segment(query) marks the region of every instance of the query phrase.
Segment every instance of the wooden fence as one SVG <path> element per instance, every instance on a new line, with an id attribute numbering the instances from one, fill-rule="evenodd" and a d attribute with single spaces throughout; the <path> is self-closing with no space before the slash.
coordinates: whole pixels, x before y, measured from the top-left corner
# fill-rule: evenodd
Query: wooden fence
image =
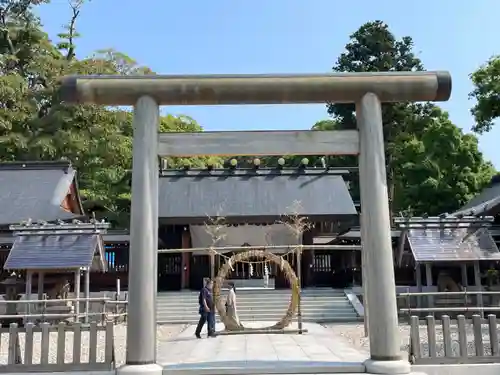
<path id="1" fill-rule="evenodd" d="M 50 372 L 112 370 L 115 368 L 113 333 L 113 322 L 108 322 L 103 325 L 92 323 L 85 325 L 78 323 L 67 324 L 62 322 L 57 325 L 51 325 L 45 322 L 37 326 L 30 323 L 21 328 L 15 323 L 10 324 L 10 328 L 0 328 L 0 373 L 25 372 Z"/>
<path id="2" fill-rule="evenodd" d="M 6 305 L 6 314 L 0 313 L 0 321 L 5 320 L 14 322 L 20 319 L 26 322 L 34 322 L 38 323 L 47 322 L 54 324 L 61 321 L 69 321 L 99 322 L 103 323 L 112 319 L 117 323 L 121 321 L 126 321 L 128 301 L 121 299 L 118 293 L 115 293 L 114 300 L 108 297 L 73 298 L 59 299 L 45 299 L 36 300 L 32 299 L 14 300 L 0 300 L 0 307 Z M 86 305 L 85 311 L 81 314 L 81 307 L 82 303 Z"/>
<path id="3" fill-rule="evenodd" d="M 423 321 L 416 316 L 410 317 L 410 344 L 409 357 L 411 364 L 450 364 L 473 363 L 500 363 L 499 339 L 497 329 L 497 319 L 495 315 L 489 315 L 487 319 L 483 319 L 480 315 L 473 315 L 471 320 L 467 320 L 464 315 L 458 315 L 456 320 L 451 320 L 449 316 L 443 315 L 437 324 L 434 316 L 427 316 Z"/>

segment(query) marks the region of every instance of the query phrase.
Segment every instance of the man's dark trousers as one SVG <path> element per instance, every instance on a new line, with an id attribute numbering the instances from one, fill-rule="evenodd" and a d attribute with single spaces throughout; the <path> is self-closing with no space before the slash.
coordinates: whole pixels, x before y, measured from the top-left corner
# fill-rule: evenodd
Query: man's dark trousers
<path id="1" fill-rule="evenodd" d="M 208 329 L 209 335 L 214 335 L 215 333 L 215 313 L 214 311 L 210 311 L 207 315 L 208 315 L 207 318 Z"/>
<path id="2" fill-rule="evenodd" d="M 207 326 L 208 334 L 209 336 L 214 334 L 215 332 L 215 314 L 216 313 L 212 312 L 201 311 L 200 313 L 200 317 L 195 333 L 196 336 L 200 336 L 203 327 L 207 322 Z"/>

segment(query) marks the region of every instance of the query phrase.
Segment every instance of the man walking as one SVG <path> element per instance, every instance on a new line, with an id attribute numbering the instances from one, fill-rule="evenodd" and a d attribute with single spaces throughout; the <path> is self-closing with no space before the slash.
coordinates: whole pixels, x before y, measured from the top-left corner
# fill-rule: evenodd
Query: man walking
<path id="1" fill-rule="evenodd" d="M 204 286 L 200 292 L 199 297 L 199 311 L 200 317 L 195 333 L 196 338 L 201 338 L 201 331 L 206 322 L 207 324 L 208 337 L 215 337 L 215 308 L 212 291 L 213 281 L 209 279 L 204 279 Z"/>

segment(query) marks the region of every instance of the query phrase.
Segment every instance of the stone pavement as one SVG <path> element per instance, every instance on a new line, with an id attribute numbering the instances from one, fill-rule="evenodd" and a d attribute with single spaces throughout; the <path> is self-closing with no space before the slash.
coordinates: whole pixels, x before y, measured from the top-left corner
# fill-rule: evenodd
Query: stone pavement
<path id="1" fill-rule="evenodd" d="M 364 372 L 364 367 L 361 363 L 368 358 L 368 353 L 359 351 L 329 329 L 315 323 L 304 323 L 304 328 L 309 331 L 303 335 L 293 334 L 264 334 L 230 335 L 198 339 L 194 335 L 195 326 L 191 325 L 177 336 L 164 341 L 158 341 L 158 363 L 165 366 L 166 370 L 178 373 L 193 372 L 206 375 L 219 372 L 223 369 L 225 374 L 251 373 L 258 370 L 262 373 L 287 373 L 293 368 L 295 373 L 345 372 L 356 373 Z M 254 322 L 251 327 L 258 327 L 269 326 L 268 322 Z M 217 330 L 222 330 L 223 326 L 217 324 Z M 283 371 L 278 370 L 283 367 Z"/>

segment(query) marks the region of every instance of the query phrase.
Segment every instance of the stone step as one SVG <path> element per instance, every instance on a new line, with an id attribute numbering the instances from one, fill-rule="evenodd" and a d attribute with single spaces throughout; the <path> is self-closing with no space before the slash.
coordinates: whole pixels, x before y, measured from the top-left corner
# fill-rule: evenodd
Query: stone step
<path id="1" fill-rule="evenodd" d="M 291 289 L 237 289 L 238 294 L 260 295 L 265 294 L 280 295 L 291 295 Z M 327 296 L 336 295 L 344 295 L 344 290 L 326 288 L 324 289 L 303 289 L 302 292 L 303 295 L 329 295 Z M 159 298 L 173 296 L 181 296 L 198 295 L 199 291 L 185 290 L 187 291 L 158 292 L 157 297 Z M 227 292 L 227 289 L 222 289 L 222 293 Z"/>
<path id="2" fill-rule="evenodd" d="M 260 310 L 279 311 L 283 311 L 288 308 L 289 304 L 259 305 L 251 305 L 253 306 L 243 305 L 238 303 L 237 307 L 239 311 L 251 311 Z M 315 305 L 301 304 L 302 310 L 306 311 L 319 311 L 328 310 L 349 309 L 354 310 L 350 304 L 344 303 L 345 304 L 325 305 Z M 192 304 L 190 305 L 178 305 L 158 306 L 157 309 L 159 311 L 170 311 L 178 313 L 184 311 L 189 311 L 193 310 L 197 311 L 199 307 L 198 304 Z"/>
<path id="3" fill-rule="evenodd" d="M 307 289 L 302 291 L 302 303 L 301 308 L 304 321 L 314 322 L 357 321 L 358 317 L 353 307 L 345 295 L 343 290 L 326 289 Z M 291 290 L 255 290 L 243 289 L 237 291 L 238 313 L 242 321 L 277 321 L 282 318 L 289 304 L 291 296 Z M 160 323 L 194 323 L 198 321 L 198 291 L 185 292 L 161 293 L 157 295 L 157 318 Z M 228 292 L 223 290 L 221 294 L 225 295 Z"/>
<path id="4" fill-rule="evenodd" d="M 279 296 L 279 295 L 252 296 L 236 294 L 238 301 L 252 301 L 256 302 L 269 301 L 284 301 L 291 300 L 292 294 Z M 346 299 L 346 295 L 340 296 L 313 296 L 301 295 L 302 300 L 309 301 L 321 301 L 342 300 Z M 192 295 L 194 296 L 179 297 L 159 298 L 155 299 L 159 302 L 177 301 L 180 302 L 198 301 L 198 295 Z M 219 295 L 224 298 L 227 294 L 226 293 Z"/>
<path id="5" fill-rule="evenodd" d="M 350 322 L 361 321 L 357 316 L 347 315 L 335 315 L 331 316 L 327 315 L 322 315 L 324 316 L 303 317 L 303 322 L 325 323 L 336 322 Z M 195 324 L 198 322 L 199 316 L 188 316 L 184 317 L 180 317 L 176 319 L 163 319 L 159 316 L 157 320 L 158 324 Z M 244 325 L 246 322 L 250 322 L 261 321 L 265 318 L 260 316 L 258 317 L 240 317 L 240 318 Z M 278 321 L 282 318 L 282 315 L 278 316 L 273 316 L 269 315 L 264 319 L 270 321 L 271 324 Z M 218 324 L 221 320 L 217 317 L 216 321 Z"/>
<path id="6" fill-rule="evenodd" d="M 242 303 L 251 304 L 261 304 L 288 303 L 291 299 L 291 295 L 286 298 L 247 298 L 238 296 L 236 297 L 238 304 Z M 196 305 L 198 302 L 198 297 L 194 298 L 184 299 L 178 299 L 174 298 L 155 300 L 160 305 L 187 304 L 195 303 Z M 342 302 L 346 301 L 346 297 L 318 298 L 307 298 L 302 297 L 302 303 L 313 303 L 322 304 L 320 303 Z M 225 298 L 225 295 L 220 297 Z"/>
<path id="7" fill-rule="evenodd" d="M 344 305 L 342 306 L 328 307 L 324 307 L 320 308 L 316 307 L 302 306 L 300 310 L 304 313 L 317 313 L 330 312 L 334 313 L 347 311 L 355 313 L 355 310 L 349 305 Z M 284 306 L 268 307 L 264 306 L 260 307 L 256 306 L 252 308 L 245 308 L 238 306 L 238 311 L 240 314 L 250 312 L 270 312 L 283 313 L 288 309 L 288 305 Z M 194 306 L 191 308 L 182 308 L 174 307 L 162 309 L 159 308 L 157 311 L 158 314 L 171 315 L 177 315 L 192 312 L 198 314 L 198 306 Z"/>
<path id="8" fill-rule="evenodd" d="M 272 303 L 251 303 L 251 304 L 238 301 L 237 305 L 238 309 L 254 309 L 258 308 L 271 309 L 282 309 L 289 306 L 289 301 Z M 347 302 L 336 302 L 314 303 L 305 303 L 303 300 L 301 304 L 302 308 L 317 309 L 322 309 L 329 308 L 333 309 L 348 306 L 352 308 L 351 304 Z M 182 304 L 172 303 L 165 303 L 157 304 L 157 309 L 166 310 L 171 309 L 175 309 L 180 310 L 185 309 L 187 310 L 199 307 L 198 303 L 194 302 Z"/>
<path id="9" fill-rule="evenodd" d="M 342 305 L 330 306 L 314 306 L 302 305 L 301 307 L 302 311 L 307 311 L 311 312 L 318 311 L 329 311 L 350 310 L 354 311 L 353 306 L 346 304 Z M 249 311 L 286 311 L 289 305 L 287 303 L 286 305 L 266 306 L 254 306 L 250 307 L 238 305 L 237 309 L 242 312 Z M 198 311 L 199 307 L 198 305 L 191 305 L 193 306 L 181 307 L 177 306 L 163 307 L 158 307 L 157 309 L 158 313 L 159 311 L 168 313 L 177 314 L 181 313 L 185 311 Z"/>
<path id="10" fill-rule="evenodd" d="M 273 305 L 277 304 L 284 305 L 289 304 L 292 298 L 276 299 L 251 299 L 237 298 L 237 302 L 238 306 L 269 305 Z M 327 299 L 329 298 L 321 299 L 313 299 L 301 298 L 302 305 L 336 305 L 345 303 L 349 304 L 351 303 L 344 298 Z M 171 306 L 175 305 L 180 306 L 187 306 L 198 305 L 198 298 L 194 299 L 186 300 L 178 300 L 174 299 L 168 300 L 157 300 L 157 306 Z M 223 301 L 225 298 L 223 295 Z"/>
<path id="11" fill-rule="evenodd" d="M 328 311 L 312 313 L 303 313 L 303 319 L 314 322 L 327 321 L 355 321 L 359 320 L 358 316 L 352 311 L 346 311 L 336 312 Z M 269 312 L 247 313 L 239 313 L 239 316 L 242 321 L 279 321 L 283 316 L 285 312 Z M 196 312 L 172 315 L 157 314 L 157 321 L 166 323 L 180 321 L 198 321 L 200 315 Z"/>
<path id="12" fill-rule="evenodd" d="M 291 294 L 283 295 L 243 295 L 237 294 L 238 300 L 262 301 L 266 301 L 273 300 L 271 301 L 288 300 L 291 298 Z M 345 295 L 335 295 L 315 296 L 301 295 L 303 300 L 342 300 L 346 298 Z M 179 297 L 176 296 L 157 298 L 157 301 L 182 301 L 180 302 L 189 301 L 198 301 L 198 294 L 194 295 Z M 224 296 L 227 294 L 225 293 L 220 296 Z"/>
<path id="13" fill-rule="evenodd" d="M 281 319 L 284 315 L 286 311 L 258 311 L 254 312 L 250 312 L 238 313 L 241 319 L 244 319 L 251 316 L 253 320 L 263 321 L 265 316 L 272 316 L 274 320 Z M 302 312 L 302 316 L 305 317 L 310 318 L 326 316 L 330 316 L 334 317 L 339 316 L 350 316 L 356 319 L 357 315 L 353 311 L 346 310 L 342 311 L 326 311 L 310 313 L 308 312 Z M 178 314 L 174 315 L 168 314 L 157 314 L 158 319 L 171 319 L 173 320 L 187 317 L 199 319 L 199 314 L 196 312 L 188 312 L 190 313 Z"/>
<path id="14" fill-rule="evenodd" d="M 267 312 L 263 312 L 255 313 L 249 312 L 245 313 L 237 312 L 240 319 L 252 321 L 266 321 L 269 316 L 273 318 L 269 320 L 275 321 L 281 319 L 284 315 L 285 311 L 275 312 Z M 335 312 L 329 311 L 323 311 L 325 312 L 307 313 L 302 313 L 303 318 L 309 318 L 309 319 L 321 317 L 334 317 L 349 316 L 352 318 L 356 318 L 357 316 L 354 312 L 350 311 Z M 181 320 L 185 318 L 194 319 L 198 320 L 199 316 L 198 312 L 190 312 L 182 315 L 178 315 L 158 314 L 157 316 L 158 320 L 160 320 L 168 318 L 174 320 L 178 319 Z M 219 315 L 216 316 L 219 318 Z M 297 319 L 296 317 L 293 319 Z"/>

